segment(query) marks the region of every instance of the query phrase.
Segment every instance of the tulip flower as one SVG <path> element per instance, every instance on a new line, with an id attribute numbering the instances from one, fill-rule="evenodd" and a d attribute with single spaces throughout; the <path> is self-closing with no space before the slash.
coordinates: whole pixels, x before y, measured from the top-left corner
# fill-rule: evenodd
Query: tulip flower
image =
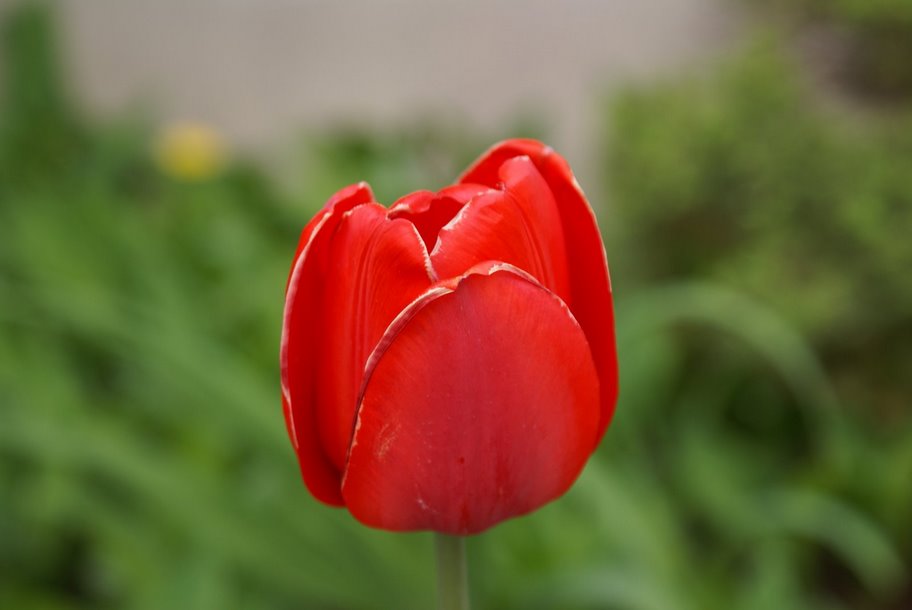
<path id="1" fill-rule="evenodd" d="M 326 505 L 345 506 L 356 519 L 369 526 L 396 531 L 426 530 L 455 535 L 476 534 L 503 520 L 530 512 L 564 494 L 575 481 L 612 419 L 617 393 L 617 371 L 611 290 L 604 250 L 594 215 L 566 161 L 547 146 L 531 140 L 509 140 L 493 147 L 465 172 L 458 182 L 437 192 L 419 191 L 405 196 L 387 208 L 375 201 L 367 183 L 354 184 L 337 192 L 303 230 L 287 286 L 281 346 L 282 399 L 287 425 L 307 489 Z"/>

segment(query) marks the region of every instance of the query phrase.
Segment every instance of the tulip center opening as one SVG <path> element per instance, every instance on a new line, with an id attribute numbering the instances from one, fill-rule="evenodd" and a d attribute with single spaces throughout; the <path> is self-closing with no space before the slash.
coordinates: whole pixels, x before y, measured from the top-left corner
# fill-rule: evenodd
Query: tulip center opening
<path id="1" fill-rule="evenodd" d="M 428 251 L 432 251 L 437 241 L 439 231 L 453 218 L 465 204 L 449 196 L 440 196 L 425 200 L 411 208 L 401 208 L 390 211 L 389 219 L 403 218 L 409 220 L 417 229 Z"/>

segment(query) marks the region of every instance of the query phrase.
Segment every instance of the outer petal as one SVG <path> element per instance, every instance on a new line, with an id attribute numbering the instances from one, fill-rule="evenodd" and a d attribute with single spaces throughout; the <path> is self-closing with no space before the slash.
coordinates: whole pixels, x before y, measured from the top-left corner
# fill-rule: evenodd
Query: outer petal
<path id="1" fill-rule="evenodd" d="M 478 183 L 491 186 L 497 186 L 501 165 L 518 156 L 528 156 L 536 166 L 553 193 L 566 240 L 567 264 L 569 272 L 569 295 L 564 298 L 585 332 L 591 348 L 601 384 L 601 414 L 597 444 L 613 416 L 618 390 L 618 379 L 613 307 L 610 282 L 604 249 L 593 212 L 566 161 L 549 147 L 535 140 L 509 140 L 493 146 L 461 176 L 461 183 Z"/>
<path id="2" fill-rule="evenodd" d="M 421 296 L 401 314 L 386 333 L 370 361 L 343 486 L 344 501 L 354 516 L 365 524 L 391 530 L 433 530 L 456 534 L 477 533 L 509 517 L 524 514 L 563 494 L 576 479 L 592 449 L 599 415 L 598 381 L 585 336 L 564 303 L 529 276 L 511 266 L 501 264 L 463 278 L 454 289 L 438 286 Z"/>
<path id="3" fill-rule="evenodd" d="M 570 295 L 564 235 L 556 203 L 549 187 L 528 157 L 515 157 L 505 162 L 498 170 L 496 184 L 499 188 L 484 192 L 471 200 L 452 221 L 441 230 L 437 243 L 431 254 L 433 264 L 440 278 L 459 276 L 476 263 L 487 260 L 499 260 L 515 265 L 536 277 L 542 284 L 565 300 Z"/>
<path id="4" fill-rule="evenodd" d="M 380 335 L 398 311 L 388 314 L 389 309 L 396 307 L 395 299 L 376 289 L 384 274 L 402 270 L 401 281 L 391 282 L 390 291 L 401 291 L 402 307 L 410 301 L 409 293 L 419 294 L 430 282 L 426 269 L 427 255 L 414 229 L 404 221 L 390 222 L 385 220 L 385 210 L 379 205 L 362 203 L 371 192 L 362 184 L 341 191 L 305 229 L 303 246 L 295 261 L 287 290 L 280 357 L 282 378 L 283 406 L 289 431 L 306 484 L 315 497 L 329 504 L 343 505 L 340 489 L 342 463 L 327 452 L 320 430 L 339 413 L 354 413 L 354 397 L 350 407 L 339 406 L 344 397 L 334 401 L 328 398 L 327 383 L 337 383 L 336 377 L 327 380 L 324 376 L 328 356 L 339 358 L 337 341 L 357 336 L 364 343 Z M 356 329 L 352 320 L 342 327 L 327 307 L 344 297 L 346 290 L 351 302 L 377 304 L 374 314 Z M 381 252 L 376 261 L 390 265 L 386 270 L 364 262 L 340 263 L 338 258 L 365 252 L 368 247 Z M 366 352 L 356 375 L 350 362 L 339 363 L 339 375 L 346 373 L 359 378 L 371 346 L 362 348 Z M 407 284 L 412 281 L 420 285 L 413 289 Z M 328 327 L 329 319 L 337 327 Z"/>

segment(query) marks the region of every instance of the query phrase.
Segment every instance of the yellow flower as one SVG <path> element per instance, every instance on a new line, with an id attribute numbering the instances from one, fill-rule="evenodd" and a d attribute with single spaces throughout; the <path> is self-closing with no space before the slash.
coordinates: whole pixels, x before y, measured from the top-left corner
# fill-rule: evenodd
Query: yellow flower
<path id="1" fill-rule="evenodd" d="M 203 123 L 181 122 L 167 126 L 159 135 L 155 145 L 154 154 L 160 169 L 166 174 L 176 179 L 188 181 L 199 181 L 211 178 L 221 170 L 227 160 L 227 147 L 225 141 L 217 131 Z"/>

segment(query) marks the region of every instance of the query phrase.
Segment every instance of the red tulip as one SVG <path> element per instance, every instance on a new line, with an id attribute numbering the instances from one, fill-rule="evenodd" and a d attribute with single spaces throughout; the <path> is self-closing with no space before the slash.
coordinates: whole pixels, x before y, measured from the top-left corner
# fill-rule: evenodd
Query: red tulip
<path id="1" fill-rule="evenodd" d="M 617 394 L 617 372 L 611 292 L 603 246 L 592 211 L 565 160 L 548 147 L 531 140 L 509 140 L 493 147 L 454 184 L 436 193 L 421 191 L 405 196 L 388 209 L 374 201 L 367 183 L 354 184 L 338 192 L 303 230 L 287 287 L 281 350 L 283 404 L 287 425 L 307 487 L 316 498 L 330 505 L 344 505 L 363 524 L 390 530 L 431 530 L 452 534 L 474 534 L 510 517 L 525 514 L 562 495 L 574 482 L 611 421 Z"/>

